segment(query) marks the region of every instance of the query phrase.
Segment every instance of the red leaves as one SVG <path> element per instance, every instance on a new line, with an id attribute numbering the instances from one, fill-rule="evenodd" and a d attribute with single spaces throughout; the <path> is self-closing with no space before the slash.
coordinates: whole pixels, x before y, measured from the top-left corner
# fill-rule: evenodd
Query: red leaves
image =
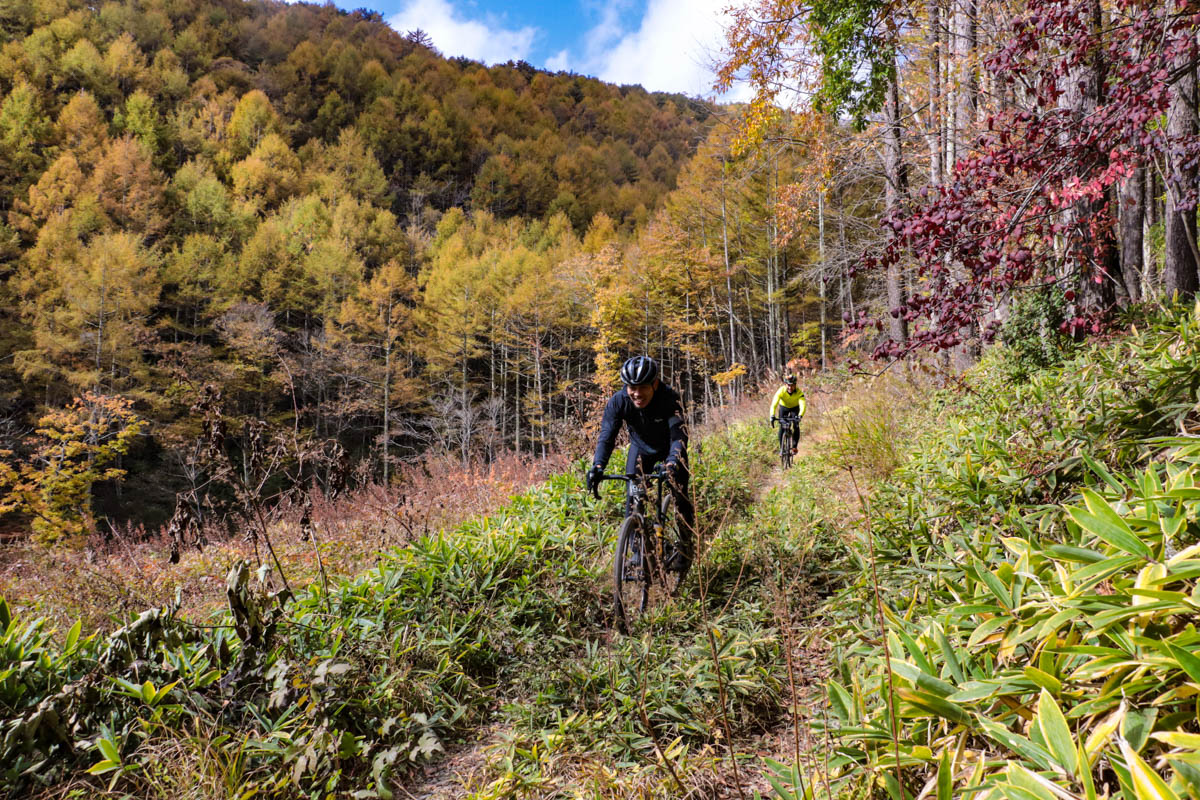
<path id="1" fill-rule="evenodd" d="M 1152 158 L 1177 165 L 1200 165 L 1200 141 L 1195 137 L 1171 139 L 1161 125 L 1170 97 L 1169 81 L 1176 58 L 1198 58 L 1194 29 L 1200 18 L 1191 0 L 1179 0 L 1179 17 L 1170 6 L 1135 0 L 1119 0 L 1106 29 L 1097 29 L 1091 20 L 1094 0 L 1028 0 L 1026 15 L 1014 23 L 1011 38 L 984 61 L 1001 86 L 1023 85 L 1034 94 L 1024 108 L 989 115 L 985 130 L 954 166 L 949 182 L 921 194 L 914 205 L 885 222 L 892 238 L 881 257 L 864 260 L 863 268 L 878 270 L 914 257 L 920 292 L 888 312 L 916 322 L 909 344 L 884 343 L 878 353 L 894 356 L 910 349 L 950 347 L 1016 288 L 1035 280 L 1073 274 L 1103 282 L 1103 265 L 1113 240 L 1114 211 L 1107 202 L 1115 186 Z M 1080 75 L 1098 61 L 1103 62 L 1103 86 L 1089 102 L 1064 108 L 1064 89 L 1094 91 Z M 1103 309 L 1083 309 L 1065 325 L 1072 335 L 1100 331 Z M 1200 205 L 1200 190 L 1168 174 L 1174 194 L 1186 210 Z M 1074 304 L 1077 293 L 1068 287 L 1063 296 Z"/>

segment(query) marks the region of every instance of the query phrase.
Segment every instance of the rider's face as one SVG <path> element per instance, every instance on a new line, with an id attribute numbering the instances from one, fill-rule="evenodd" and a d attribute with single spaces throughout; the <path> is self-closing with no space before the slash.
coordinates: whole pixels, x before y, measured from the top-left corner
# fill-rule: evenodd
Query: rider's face
<path id="1" fill-rule="evenodd" d="M 655 379 L 654 383 L 646 384 L 626 385 L 626 391 L 637 409 L 641 409 L 646 407 L 651 401 L 659 380 Z"/>

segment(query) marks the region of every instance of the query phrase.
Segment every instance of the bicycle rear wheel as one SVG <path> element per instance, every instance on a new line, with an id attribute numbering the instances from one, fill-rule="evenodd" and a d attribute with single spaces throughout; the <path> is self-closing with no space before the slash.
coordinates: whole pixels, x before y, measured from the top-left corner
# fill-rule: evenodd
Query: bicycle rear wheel
<path id="1" fill-rule="evenodd" d="M 664 491 L 660 507 L 663 526 L 661 543 L 662 553 L 655 553 L 656 557 L 651 561 L 654 570 L 649 588 L 649 603 L 654 604 L 675 594 L 686 575 L 690 564 L 686 560 L 679 562 L 678 569 L 670 569 L 670 562 L 674 553 L 679 552 L 678 559 L 685 559 L 686 554 L 682 552 L 681 541 L 679 532 L 680 520 L 676 507 L 674 495 L 669 491 Z M 656 542 L 656 550 L 660 545 Z"/>
<path id="2" fill-rule="evenodd" d="M 628 516 L 619 529 L 614 566 L 614 597 L 617 620 L 623 632 L 629 633 L 637 619 L 644 613 L 647 605 L 650 574 L 643 549 L 642 522 L 639 516 Z"/>

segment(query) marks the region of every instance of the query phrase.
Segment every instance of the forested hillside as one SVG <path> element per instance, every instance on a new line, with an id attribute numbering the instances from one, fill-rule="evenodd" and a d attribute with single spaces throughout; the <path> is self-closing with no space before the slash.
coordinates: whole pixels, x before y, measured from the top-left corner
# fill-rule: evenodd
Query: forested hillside
<path id="1" fill-rule="evenodd" d="M 401 36 L 374 14 L 307 5 L 232 2 L 5 3 L 0 11 L 0 239 L 2 448 L 35 460 L 50 440 L 31 429 L 91 423 L 90 447 L 141 419 L 147 424 L 115 450 L 148 511 L 170 512 L 174 492 L 203 480 L 188 450 L 200 426 L 199 401 L 220 405 L 242 447 L 246 420 L 305 432 L 371 462 L 370 475 L 386 478 L 387 462 L 435 449 L 474 457 L 508 447 L 545 446 L 544 416 L 564 416 L 582 400 L 591 363 L 587 291 L 562 268 L 596 217 L 611 237 L 627 237 L 651 217 L 711 124 L 711 108 L 692 100 L 514 64 L 493 67 L 440 57 L 420 30 Z M 481 362 L 479 326 L 485 322 L 506 334 L 489 337 L 495 359 Z M 494 389 L 486 399 L 474 396 L 481 369 Z M 56 422 L 38 422 L 88 395 Z M 111 402 L 126 403 L 129 414 L 101 413 Z M 91 512 L 59 508 L 67 524 Z M 484 436 L 476 432 L 481 414 L 493 423 Z M 109 510 L 127 515 L 109 490 Z"/>

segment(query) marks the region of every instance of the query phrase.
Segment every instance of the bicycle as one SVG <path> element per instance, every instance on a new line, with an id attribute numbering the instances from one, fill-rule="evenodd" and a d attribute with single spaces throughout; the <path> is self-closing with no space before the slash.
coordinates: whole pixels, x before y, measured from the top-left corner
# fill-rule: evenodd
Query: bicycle
<path id="1" fill-rule="evenodd" d="M 688 565 L 678 542 L 678 524 L 674 496 L 667 484 L 670 479 L 664 464 L 660 464 L 650 473 L 631 476 L 620 474 L 603 474 L 600 481 L 625 481 L 628 513 L 619 529 L 613 569 L 615 605 L 618 623 L 624 633 L 629 633 L 637 619 L 641 617 L 651 605 L 655 605 L 676 593 L 686 574 Z M 646 501 L 654 498 L 654 517 L 646 518 Z M 671 564 L 672 559 L 678 552 L 677 564 Z M 598 485 L 592 492 L 599 499 Z"/>
<path id="2" fill-rule="evenodd" d="M 786 470 L 791 466 L 793 460 L 792 447 L 793 437 L 791 429 L 793 425 L 798 428 L 801 418 L 788 416 L 789 417 L 774 417 L 773 420 L 778 421 L 780 425 L 779 440 L 779 451 L 782 468 Z"/>

